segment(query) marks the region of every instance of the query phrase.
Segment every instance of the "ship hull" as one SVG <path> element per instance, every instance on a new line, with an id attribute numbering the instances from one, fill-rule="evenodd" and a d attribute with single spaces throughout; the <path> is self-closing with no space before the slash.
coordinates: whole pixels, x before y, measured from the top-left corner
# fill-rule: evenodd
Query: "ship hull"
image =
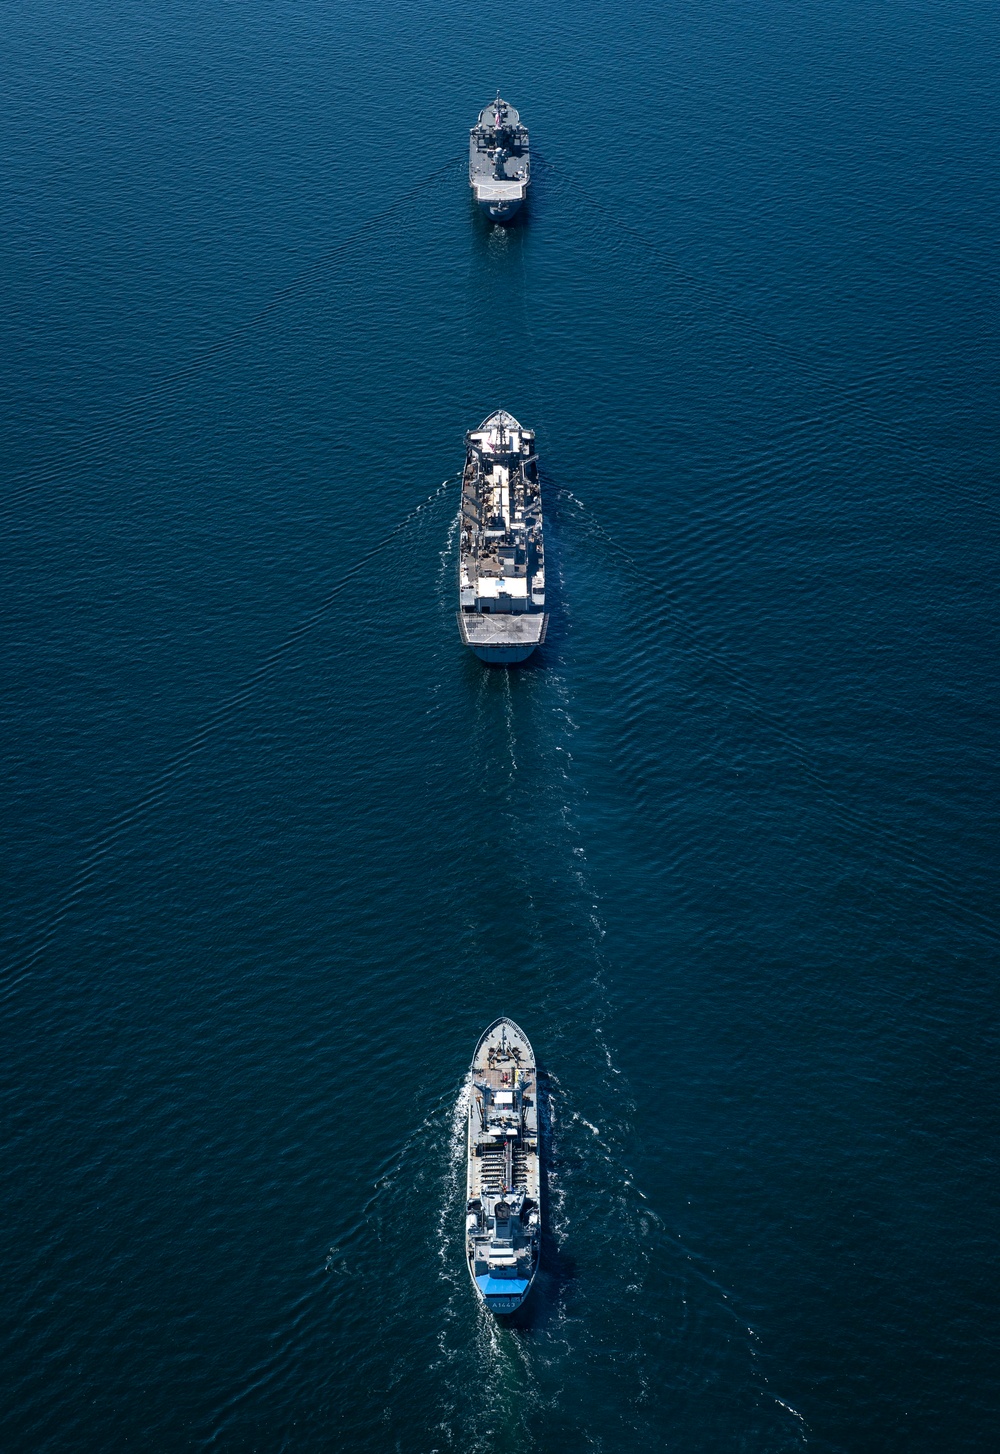
<path id="1" fill-rule="evenodd" d="M 497 201 L 486 199 L 479 199 L 479 205 L 481 210 L 491 221 L 505 225 L 512 222 L 523 206 L 524 198 Z"/>
<path id="2" fill-rule="evenodd" d="M 480 660 L 486 663 L 496 665 L 509 665 L 522 663 L 530 658 L 535 650 L 535 646 L 529 646 L 524 648 L 497 646 L 493 647 L 489 646 L 479 647 L 473 645 L 472 650 L 474 655 Z"/>
<path id="3" fill-rule="evenodd" d="M 522 207 L 530 180 L 530 154 L 527 128 L 522 125 L 517 109 L 502 100 L 498 95 L 496 101 L 483 109 L 470 133 L 469 162 L 469 182 L 476 200 L 484 214 L 492 222 L 504 225 L 512 221 Z"/>
<path id="4" fill-rule="evenodd" d="M 493 665 L 514 665 L 526 661 L 545 640 L 549 620 L 545 608 L 545 557 L 542 503 L 534 432 L 500 409 L 466 435 L 467 455 L 463 476 L 458 571 L 459 600 L 458 623 L 460 638 L 482 662 Z"/>
<path id="5" fill-rule="evenodd" d="M 472 1284 L 481 1303 L 492 1315 L 505 1318 L 519 1311 L 530 1296 L 539 1268 L 541 1224 L 541 1174 L 537 1069 L 528 1039 L 515 1023 L 503 1016 L 492 1023 L 479 1039 L 470 1069 L 467 1144 L 466 1258 Z"/>

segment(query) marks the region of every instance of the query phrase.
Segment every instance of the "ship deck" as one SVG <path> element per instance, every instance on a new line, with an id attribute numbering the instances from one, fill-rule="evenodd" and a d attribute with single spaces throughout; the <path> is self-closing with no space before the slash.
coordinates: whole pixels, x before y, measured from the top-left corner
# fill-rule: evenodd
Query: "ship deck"
<path id="1" fill-rule="evenodd" d="M 510 200 L 522 198 L 527 185 L 527 178 L 510 180 L 497 178 L 487 171 L 481 175 L 473 172 L 471 180 L 479 200 Z"/>
<path id="2" fill-rule="evenodd" d="M 547 613 L 539 611 L 526 611 L 515 614 L 483 614 L 471 612 L 458 612 L 461 640 L 469 646 L 496 647 L 538 646 L 544 643 L 548 619 Z"/>
<path id="3" fill-rule="evenodd" d="M 502 1067 L 498 1066 L 482 1070 L 476 1069 L 476 1079 L 483 1081 L 495 1090 L 502 1090 L 511 1088 L 509 1081 L 505 1082 L 503 1078 L 505 1074 L 510 1075 L 512 1070 L 525 1077 L 524 1088 L 525 1094 L 534 1096 L 536 1089 L 536 1070 L 530 1066 L 525 1068 L 506 1066 Z"/>

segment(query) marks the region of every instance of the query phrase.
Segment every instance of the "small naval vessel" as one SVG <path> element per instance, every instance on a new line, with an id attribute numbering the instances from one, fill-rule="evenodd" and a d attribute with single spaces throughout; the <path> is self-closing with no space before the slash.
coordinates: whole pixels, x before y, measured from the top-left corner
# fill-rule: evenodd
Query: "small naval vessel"
<path id="1" fill-rule="evenodd" d="M 463 476 L 459 562 L 460 609 L 457 616 L 461 638 L 484 662 L 513 663 L 525 660 L 545 639 L 548 617 L 545 611 L 545 573 L 542 511 L 534 432 L 523 428 L 513 416 L 499 409 L 466 435 L 467 458 Z"/>
<path id="2" fill-rule="evenodd" d="M 537 1072 L 534 1056 L 526 1035 L 511 1019 L 500 1017 L 487 1028 L 477 1044 L 469 1074 L 468 1157 L 466 1220 L 467 1265 L 478 1295 L 491 1312 L 502 1315 L 515 1312 L 528 1296 L 539 1265 L 541 1196 Z"/>
<path id="3" fill-rule="evenodd" d="M 476 199 L 483 210 L 492 220 L 505 223 L 511 220 L 520 208 L 525 198 L 530 179 L 530 163 L 528 131 L 521 123 L 518 111 L 500 98 L 498 90 L 496 100 L 482 110 L 470 133 L 469 180 Z"/>

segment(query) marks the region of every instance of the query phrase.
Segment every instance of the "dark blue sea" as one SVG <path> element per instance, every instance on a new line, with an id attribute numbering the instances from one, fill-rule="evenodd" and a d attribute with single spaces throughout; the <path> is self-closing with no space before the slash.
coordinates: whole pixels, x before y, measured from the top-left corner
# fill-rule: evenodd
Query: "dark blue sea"
<path id="1" fill-rule="evenodd" d="M 4 0 L 0 73 L 0 398 L 3 421 L 3 833 L 0 1445 L 10 1451 L 422 1454 L 631 1454 L 986 1454 L 1000 1441 L 998 846 L 1000 87 L 1000 14 L 989 0 L 691 0 L 510 7 L 310 0 Z M 479 1309 L 463 1263 L 462 1083 L 477 1036 L 501 1012 L 522 1023 L 551 1076 L 551 1155 L 544 1272 L 521 1319 L 501 1327 Z M 548 534 L 551 622 L 546 646 L 522 669 L 485 668 L 456 634 L 456 517 L 464 432 L 501 405 L 538 432 Z M 509 230 L 491 228 L 469 200 L 467 129 L 499 86 L 531 129 L 535 175 L 528 209 Z"/>

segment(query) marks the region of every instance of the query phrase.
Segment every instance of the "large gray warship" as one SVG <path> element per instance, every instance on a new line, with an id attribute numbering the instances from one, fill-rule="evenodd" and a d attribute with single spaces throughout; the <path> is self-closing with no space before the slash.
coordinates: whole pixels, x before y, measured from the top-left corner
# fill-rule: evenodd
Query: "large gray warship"
<path id="1" fill-rule="evenodd" d="M 457 616 L 461 638 L 484 662 L 513 663 L 525 660 L 545 639 L 548 617 L 545 611 L 545 571 L 542 509 L 533 431 L 524 429 L 513 416 L 499 409 L 466 435 L 467 459 L 463 476 L 459 564 L 460 609 Z"/>
<path id="2" fill-rule="evenodd" d="M 469 174 L 470 185 L 479 205 L 492 220 L 505 223 L 511 220 L 520 208 L 525 198 L 530 179 L 530 161 L 528 131 L 521 123 L 518 111 L 500 98 L 499 91 L 495 101 L 483 109 L 470 133 Z"/>
<path id="3" fill-rule="evenodd" d="M 491 1313 L 503 1315 L 515 1312 L 528 1296 L 539 1265 L 541 1226 L 541 1181 L 537 1073 L 534 1055 L 526 1035 L 512 1020 L 503 1017 L 495 1020 L 479 1038 L 469 1073 L 468 1158 L 466 1217 L 466 1252 L 470 1275 L 479 1296 Z"/>

